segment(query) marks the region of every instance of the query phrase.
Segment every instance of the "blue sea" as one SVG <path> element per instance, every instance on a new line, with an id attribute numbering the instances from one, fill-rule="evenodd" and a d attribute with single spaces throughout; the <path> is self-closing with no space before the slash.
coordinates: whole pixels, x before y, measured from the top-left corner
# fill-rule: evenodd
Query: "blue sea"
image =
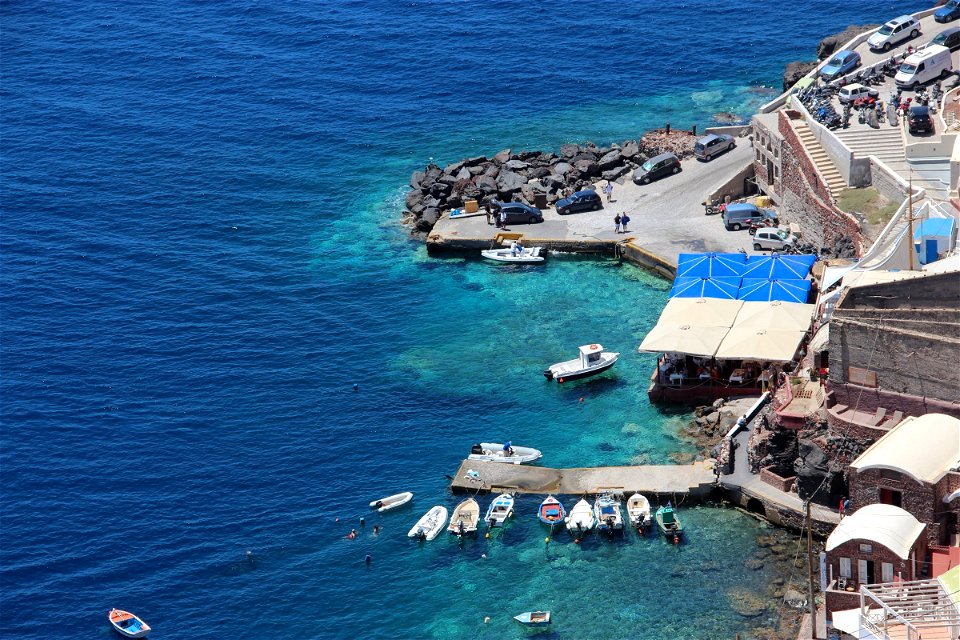
<path id="1" fill-rule="evenodd" d="M 0 418 L 0 636 L 7 638 L 108 638 L 110 607 L 132 610 L 153 626 L 152 639 L 520 638 L 528 635 L 510 616 L 534 608 L 554 611 L 549 638 L 747 638 L 777 624 L 773 566 L 744 569 L 767 525 L 715 505 L 680 504 L 690 535 L 678 548 L 652 537 L 573 544 L 561 533 L 551 540 L 533 516 L 539 499 L 522 495 L 514 522 L 495 538 L 416 544 L 404 534 L 432 504 L 456 505 L 448 480 L 474 441 L 507 439 L 543 450 L 547 466 L 687 461 L 697 450 L 679 435 L 690 414 L 651 406 L 644 395 L 653 361 L 635 350 L 666 300 L 668 282 L 617 262 L 558 257 L 542 268 L 503 268 L 468 257 L 431 258 L 399 223 L 408 175 L 426 165 L 509 149 L 557 149 L 562 142 L 618 142 L 663 124 L 708 126 L 719 111 L 747 116 L 778 89 L 785 62 L 813 56 L 819 39 L 852 23 L 879 22 L 926 3 L 856 0 L 792 3 L 693 0 L 671 3 L 521 2 L 101 2 L 0 2 Z M 614 371 L 601 378 L 563 386 L 542 380 L 543 366 L 570 357 L 583 342 L 599 342 L 624 354 Z M 414 505 L 380 516 L 366 502 L 403 490 L 415 491 Z M 747 618 L 731 610 L 731 601 L 746 591 L 770 602 L 763 614 Z"/>

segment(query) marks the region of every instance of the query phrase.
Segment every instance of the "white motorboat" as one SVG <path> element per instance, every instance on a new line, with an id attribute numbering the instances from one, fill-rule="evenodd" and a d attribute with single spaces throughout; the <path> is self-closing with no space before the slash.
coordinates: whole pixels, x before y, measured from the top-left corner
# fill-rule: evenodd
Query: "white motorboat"
<path id="1" fill-rule="evenodd" d="M 545 258 L 541 255 L 542 247 L 527 247 L 514 249 L 515 248 L 506 248 L 485 250 L 481 251 L 482 257 L 499 262 L 514 263 L 543 263 Z"/>
<path id="2" fill-rule="evenodd" d="M 486 443 L 473 444 L 468 460 L 480 460 L 518 464 L 533 462 L 541 458 L 542 454 L 539 450 L 527 447 L 513 446 L 511 442 L 503 443 Z"/>
<path id="3" fill-rule="evenodd" d="M 408 533 L 408 537 L 413 538 L 430 541 L 434 539 L 444 527 L 447 521 L 448 511 L 444 506 L 434 506 L 425 514 L 420 519 Z"/>
<path id="4" fill-rule="evenodd" d="M 480 516 L 480 508 L 478 502 L 472 498 L 468 498 L 460 503 L 454 510 L 448 526 L 448 531 L 452 534 L 460 536 L 467 534 L 476 532 L 478 527 Z"/>
<path id="5" fill-rule="evenodd" d="M 608 532 L 621 531 L 623 528 L 623 520 L 620 505 L 620 501 L 612 494 L 600 494 L 597 498 L 594 505 L 594 514 L 596 518 L 598 530 Z"/>
<path id="6" fill-rule="evenodd" d="M 488 509 L 486 514 L 485 521 L 489 528 L 502 527 L 508 518 L 513 514 L 514 500 L 513 496 L 507 492 L 499 495 L 493 500 Z"/>
<path id="7" fill-rule="evenodd" d="M 552 365 L 543 372 L 544 376 L 549 380 L 556 380 L 561 383 L 594 375 L 607 370 L 615 364 L 619 356 L 619 352 L 605 352 L 601 344 L 590 344 L 579 347 L 579 357 L 576 359 L 558 363 Z"/>
<path id="8" fill-rule="evenodd" d="M 566 527 L 570 533 L 578 534 L 582 534 L 590 531 L 595 526 L 595 519 L 593 509 L 589 502 L 585 499 L 581 499 L 570 511 L 565 520 Z"/>
<path id="9" fill-rule="evenodd" d="M 413 496 L 413 492 L 404 492 L 370 502 L 369 505 L 371 509 L 376 509 L 380 512 L 383 512 L 397 508 L 406 504 L 412 500 Z"/>
<path id="10" fill-rule="evenodd" d="M 626 506 L 629 520 L 632 526 L 639 528 L 645 529 L 652 525 L 650 504 L 647 498 L 639 493 L 634 493 L 627 501 Z"/>

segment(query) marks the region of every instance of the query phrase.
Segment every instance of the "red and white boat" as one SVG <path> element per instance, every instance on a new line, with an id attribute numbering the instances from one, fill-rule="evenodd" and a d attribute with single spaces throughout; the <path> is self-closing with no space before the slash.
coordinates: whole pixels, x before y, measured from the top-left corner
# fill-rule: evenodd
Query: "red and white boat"
<path id="1" fill-rule="evenodd" d="M 124 637 L 133 638 L 142 638 L 147 636 L 151 629 L 145 622 L 135 615 L 129 612 L 117 609 L 112 609 L 109 613 L 109 619 L 111 624 L 116 631 Z"/>

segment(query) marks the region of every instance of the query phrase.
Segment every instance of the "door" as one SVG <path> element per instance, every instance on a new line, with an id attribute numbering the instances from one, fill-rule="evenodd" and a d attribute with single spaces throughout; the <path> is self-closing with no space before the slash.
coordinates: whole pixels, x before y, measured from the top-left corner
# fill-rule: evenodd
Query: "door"
<path id="1" fill-rule="evenodd" d="M 900 491 L 893 490 L 885 488 L 880 488 L 880 503 L 901 507 L 902 505 L 902 495 Z"/>
<path id="2" fill-rule="evenodd" d="M 858 562 L 858 584 L 874 584 L 874 561 L 861 559 Z"/>

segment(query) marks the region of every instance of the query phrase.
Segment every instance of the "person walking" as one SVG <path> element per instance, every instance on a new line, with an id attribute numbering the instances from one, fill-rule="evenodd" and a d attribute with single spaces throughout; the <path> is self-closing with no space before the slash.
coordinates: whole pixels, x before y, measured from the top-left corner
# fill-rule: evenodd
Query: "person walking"
<path id="1" fill-rule="evenodd" d="M 499 217 L 500 224 L 500 228 L 506 230 L 507 228 L 507 214 L 505 210 L 501 209 Z"/>
<path id="2" fill-rule="evenodd" d="M 630 218 L 625 211 L 622 215 L 621 219 L 622 223 L 622 231 L 623 233 L 627 233 L 627 226 L 630 220 Z"/>
<path id="3" fill-rule="evenodd" d="M 845 512 L 845 507 L 848 502 L 847 497 L 842 497 L 839 502 L 838 508 L 838 512 L 841 519 L 843 519 Z"/>
<path id="4" fill-rule="evenodd" d="M 491 206 L 488 200 L 484 205 L 485 209 L 486 221 L 489 226 L 494 224 L 493 214 Z"/>
<path id="5" fill-rule="evenodd" d="M 606 196 L 607 202 L 613 202 L 612 198 L 613 190 L 613 184 L 609 179 L 604 189 Z"/>
<path id="6" fill-rule="evenodd" d="M 616 214 L 616 215 L 614 219 L 615 225 L 615 233 L 621 233 L 622 227 L 622 219 L 620 213 Z"/>

